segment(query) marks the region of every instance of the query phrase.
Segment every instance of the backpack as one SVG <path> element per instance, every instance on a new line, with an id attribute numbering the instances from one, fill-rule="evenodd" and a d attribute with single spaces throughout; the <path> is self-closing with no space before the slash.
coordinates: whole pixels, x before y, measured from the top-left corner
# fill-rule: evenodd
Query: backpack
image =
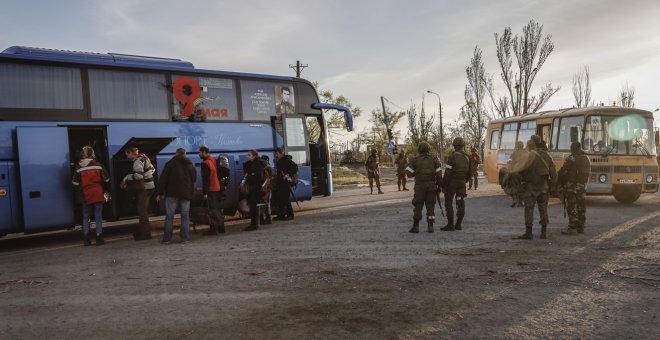
<path id="1" fill-rule="evenodd" d="M 294 162 L 293 163 L 294 167 L 292 168 L 290 173 L 288 174 L 290 179 L 289 180 L 290 184 L 293 186 L 297 185 L 299 181 L 298 169 L 298 165 Z"/>
<path id="2" fill-rule="evenodd" d="M 219 182 L 220 182 L 221 191 L 224 191 L 229 184 L 230 178 L 230 174 L 229 161 L 227 156 L 220 156 L 216 161 L 216 170 Z"/>

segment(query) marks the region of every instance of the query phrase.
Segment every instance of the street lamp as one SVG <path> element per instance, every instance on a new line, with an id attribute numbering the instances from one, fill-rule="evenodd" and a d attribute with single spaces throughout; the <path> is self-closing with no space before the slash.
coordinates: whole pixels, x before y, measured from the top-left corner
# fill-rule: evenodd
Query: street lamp
<path id="1" fill-rule="evenodd" d="M 443 129 L 442 108 L 440 96 L 440 95 L 435 92 L 428 90 L 427 89 L 427 93 L 436 95 L 438 97 L 439 105 L 439 122 L 440 136 L 441 156 L 441 160 L 443 164 L 445 161 L 445 155 L 444 138 Z"/>

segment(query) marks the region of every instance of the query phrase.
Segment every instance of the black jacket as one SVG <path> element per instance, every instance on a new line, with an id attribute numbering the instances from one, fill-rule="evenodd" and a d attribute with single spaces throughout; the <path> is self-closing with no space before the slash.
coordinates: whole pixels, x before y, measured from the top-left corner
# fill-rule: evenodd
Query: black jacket
<path id="1" fill-rule="evenodd" d="M 191 161 L 186 156 L 174 156 L 171 160 L 167 162 L 163 171 L 159 179 L 158 187 L 157 191 L 159 195 L 164 195 L 167 197 L 175 197 L 181 199 L 188 200 L 192 199 L 196 177 L 196 171 Z"/>
<path id="2" fill-rule="evenodd" d="M 283 157 L 278 159 L 276 164 L 277 176 L 277 180 L 282 181 L 285 174 L 291 176 L 298 172 L 298 167 L 296 163 L 292 159 L 291 155 L 286 155 Z"/>
<path id="3" fill-rule="evenodd" d="M 263 183 L 263 167 L 262 163 L 260 159 L 256 159 L 254 160 L 245 162 L 243 166 L 246 177 L 246 181 L 250 188 L 256 188 L 256 187 L 260 188 Z"/>

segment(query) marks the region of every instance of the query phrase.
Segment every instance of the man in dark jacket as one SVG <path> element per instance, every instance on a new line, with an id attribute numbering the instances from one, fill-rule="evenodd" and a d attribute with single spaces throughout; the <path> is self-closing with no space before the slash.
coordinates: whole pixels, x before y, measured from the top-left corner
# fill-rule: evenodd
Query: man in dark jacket
<path id="1" fill-rule="evenodd" d="M 247 185 L 249 189 L 246 198 L 250 206 L 250 215 L 251 221 L 250 225 L 243 230 L 250 231 L 258 230 L 259 224 L 259 220 L 260 214 L 259 209 L 259 205 L 262 201 L 263 197 L 263 167 L 257 150 L 250 150 L 248 153 L 248 161 L 243 164 L 244 174 L 244 178 L 241 186 Z"/>
<path id="2" fill-rule="evenodd" d="M 276 154 L 277 160 L 276 167 L 277 175 L 276 173 L 275 202 L 278 208 L 278 215 L 274 220 L 290 220 L 294 218 L 293 210 L 290 199 L 291 183 L 296 174 L 297 174 L 298 168 L 297 164 L 292 160 L 290 156 L 286 155 L 283 148 L 276 148 Z"/>
<path id="3" fill-rule="evenodd" d="M 191 161 L 187 158 L 185 149 L 179 148 L 173 158 L 167 162 L 160 177 L 157 190 L 158 194 L 157 200 L 160 201 L 163 195 L 165 196 L 166 217 L 165 222 L 165 229 L 162 242 L 166 244 L 170 242 L 172 237 L 173 219 L 176 208 L 179 203 L 181 207 L 181 227 L 180 232 L 181 242 L 184 243 L 189 240 L 189 215 L 190 201 L 193 195 L 194 185 L 196 178 L 196 171 Z"/>

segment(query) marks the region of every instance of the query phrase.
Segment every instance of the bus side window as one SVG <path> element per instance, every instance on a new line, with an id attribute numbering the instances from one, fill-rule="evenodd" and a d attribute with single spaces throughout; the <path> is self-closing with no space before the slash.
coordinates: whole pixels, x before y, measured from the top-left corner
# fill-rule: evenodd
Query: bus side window
<path id="1" fill-rule="evenodd" d="M 490 146 L 490 150 L 497 150 L 499 147 L 499 130 L 493 130 L 491 133 Z"/>

